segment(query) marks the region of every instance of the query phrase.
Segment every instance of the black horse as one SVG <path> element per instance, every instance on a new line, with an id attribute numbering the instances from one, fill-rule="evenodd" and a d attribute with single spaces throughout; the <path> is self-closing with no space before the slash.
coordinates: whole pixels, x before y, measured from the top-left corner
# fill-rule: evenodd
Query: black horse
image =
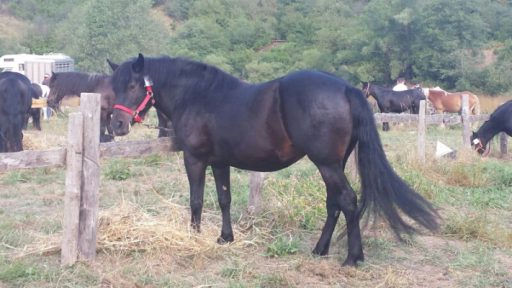
<path id="1" fill-rule="evenodd" d="M 403 91 L 394 91 L 390 88 L 364 82 L 363 85 L 363 90 L 367 97 L 373 96 L 376 101 L 381 113 L 400 113 L 408 111 L 414 114 L 419 114 L 419 109 L 420 101 L 426 99 L 424 94 L 421 88 L 415 88 Z M 385 121 L 383 124 L 383 131 L 389 131 L 389 124 Z"/>
<path id="2" fill-rule="evenodd" d="M 60 103 L 65 96 L 73 95 L 80 96 L 82 92 L 98 93 L 101 94 L 100 136 L 100 142 L 111 142 L 114 138 L 113 132 L 110 123 L 113 110 L 113 105 L 115 97 L 111 83 L 111 76 L 104 74 L 94 74 L 79 72 L 67 72 L 57 73 L 53 72 L 49 82 L 50 92 L 48 98 L 48 105 L 54 109 L 58 109 Z M 167 119 L 162 115 L 158 115 L 160 128 L 159 137 L 164 137 L 169 136 L 169 124 Z"/>
<path id="3" fill-rule="evenodd" d="M 321 236 L 312 253 L 320 255 L 327 254 L 334 229 L 341 211 L 346 219 L 348 240 L 348 255 L 343 265 L 353 265 L 364 260 L 359 221 L 366 209 L 385 216 L 390 226 L 398 235 L 402 232 L 412 233 L 417 230 L 400 217 L 399 209 L 426 228 L 434 230 L 438 227 L 437 214 L 431 204 L 410 188 L 393 170 L 385 156 L 368 103 L 361 91 L 347 84 L 344 80 L 325 73 L 314 71 L 299 71 L 265 83 L 249 84 L 230 75 L 213 66 L 181 58 L 145 58 L 140 53 L 138 58 L 130 59 L 119 66 L 114 72 L 112 82 L 116 97 L 112 122 L 115 135 L 126 135 L 129 131 L 129 125 L 133 118 L 144 114 L 152 105 L 171 119 L 177 139 L 184 152 L 184 162 L 190 187 L 191 222 L 193 229 L 200 230 L 206 167 L 212 166 L 222 217 L 222 228 L 218 243 L 230 242 L 234 240 L 230 216 L 230 166 L 257 171 L 275 171 L 289 166 L 306 155 L 317 166 L 326 185 L 327 195 L 326 201 L 327 217 Z M 362 183 L 362 197 L 358 206 L 356 196 L 344 174 L 344 170 L 347 159 L 357 144 L 359 149 L 358 158 Z"/>
<path id="4" fill-rule="evenodd" d="M 512 137 L 512 99 L 503 104 L 498 107 L 490 116 L 489 120 L 486 121 L 477 131 L 472 133 L 471 140 L 471 144 L 476 151 L 480 154 L 487 154 L 488 150 L 487 145 L 492 138 L 498 133 L 503 132 Z"/>
<path id="5" fill-rule="evenodd" d="M 23 136 L 22 130 L 25 120 L 26 114 L 30 111 L 33 96 L 35 92 L 32 87 L 29 79 L 24 75 L 14 72 L 0 72 L 0 152 L 16 152 L 24 150 L 22 142 Z"/>

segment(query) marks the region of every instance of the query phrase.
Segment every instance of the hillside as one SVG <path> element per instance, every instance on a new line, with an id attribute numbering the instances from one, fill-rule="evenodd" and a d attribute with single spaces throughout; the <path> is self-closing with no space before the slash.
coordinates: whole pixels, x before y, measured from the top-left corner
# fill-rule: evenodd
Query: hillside
<path id="1" fill-rule="evenodd" d="M 8 14 L 8 12 L 0 8 L 0 38 L 3 41 L 7 41 L 11 40 L 18 41 L 22 39 L 26 33 L 30 28 L 32 24 L 18 19 Z"/>

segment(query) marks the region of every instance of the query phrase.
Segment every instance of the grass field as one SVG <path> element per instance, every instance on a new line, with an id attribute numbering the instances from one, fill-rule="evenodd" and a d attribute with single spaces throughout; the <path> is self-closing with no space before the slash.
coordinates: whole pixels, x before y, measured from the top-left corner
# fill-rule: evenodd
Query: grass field
<path id="1" fill-rule="evenodd" d="M 263 190 L 261 212 L 250 217 L 246 212 L 248 193 L 248 172 L 232 168 L 232 216 L 236 241 L 229 245 L 216 245 L 216 239 L 220 233 L 221 221 L 211 170 L 207 174 L 204 215 L 201 235 L 189 229 L 188 185 L 180 153 L 132 159 L 114 159 L 102 162 L 100 197 L 100 224 L 97 261 L 93 263 L 80 263 L 70 267 L 60 267 L 58 250 L 63 216 L 64 168 L 50 168 L 12 171 L 0 174 L 0 287 L 408 287 L 512 287 L 512 160 L 493 157 L 481 159 L 474 152 L 461 149 L 461 127 L 444 128 L 428 127 L 427 163 L 421 165 L 416 158 L 416 134 L 414 127 L 393 127 L 389 133 L 381 133 L 384 148 L 395 170 L 414 188 L 433 203 L 443 218 L 440 232 L 406 237 L 404 242 L 397 241 L 381 222 L 370 224 L 362 230 L 366 261 L 356 269 L 339 266 L 346 256 L 346 239 L 333 239 L 329 257 L 313 257 L 311 253 L 325 219 L 325 190 L 318 171 L 306 158 L 287 169 L 267 174 Z M 66 134 L 66 116 L 43 122 L 43 132 L 30 130 L 25 133 L 25 146 L 37 150 L 64 145 Z M 437 139 L 457 149 L 458 160 L 432 159 Z M 125 139 L 155 138 L 158 131 L 138 125 Z M 358 181 L 352 177 L 353 188 L 358 188 Z M 338 231 L 343 228 L 344 219 L 340 218 Z M 156 123 L 153 116 L 148 122 Z"/>

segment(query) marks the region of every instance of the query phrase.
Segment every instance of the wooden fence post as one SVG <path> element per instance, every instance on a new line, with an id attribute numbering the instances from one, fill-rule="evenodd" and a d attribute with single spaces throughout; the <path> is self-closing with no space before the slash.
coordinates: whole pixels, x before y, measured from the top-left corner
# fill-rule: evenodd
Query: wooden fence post
<path id="1" fill-rule="evenodd" d="M 426 102 L 425 100 L 421 100 L 420 102 L 418 122 L 418 156 L 420 160 L 421 164 L 426 162 L 425 149 L 426 141 L 425 137 L 426 133 Z"/>
<path id="2" fill-rule="evenodd" d="M 508 152 L 508 136 L 506 133 L 502 132 L 500 134 L 499 140 L 500 138 L 500 149 L 501 155 L 502 157 L 506 155 Z"/>
<path id="3" fill-rule="evenodd" d="M 66 158 L 66 173 L 65 188 L 64 207 L 63 230 L 63 236 L 61 244 L 61 265 L 72 265 L 77 261 L 78 255 L 78 235 L 81 187 L 83 146 L 83 116 L 81 112 L 69 113 Z"/>
<path id="4" fill-rule="evenodd" d="M 261 192 L 264 180 L 265 174 L 266 173 L 262 172 L 251 171 L 250 174 L 250 178 L 249 183 L 250 189 L 248 203 L 248 214 L 252 214 L 259 211 L 261 200 Z"/>
<path id="5" fill-rule="evenodd" d="M 99 140 L 100 116 L 100 94 L 92 93 L 82 93 L 80 99 L 80 109 L 83 115 L 83 124 L 84 129 L 83 138 L 83 166 L 81 195 L 78 249 L 80 259 L 88 261 L 92 261 L 96 258 L 97 224 L 99 204 L 100 167 L 99 158 L 100 160 Z"/>
<path id="6" fill-rule="evenodd" d="M 463 129 L 463 147 L 466 148 L 471 148 L 470 138 L 471 132 L 471 123 L 469 119 L 469 97 L 467 94 L 463 94 L 462 97 L 462 109 L 461 113 Z"/>

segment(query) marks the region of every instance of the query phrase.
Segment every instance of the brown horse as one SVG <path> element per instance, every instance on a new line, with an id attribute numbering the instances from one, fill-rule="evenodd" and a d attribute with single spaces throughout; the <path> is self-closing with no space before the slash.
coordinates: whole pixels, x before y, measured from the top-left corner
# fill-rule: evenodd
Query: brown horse
<path id="1" fill-rule="evenodd" d="M 101 105 L 100 128 L 100 142 L 108 142 L 113 140 L 113 133 L 110 123 L 111 115 L 113 111 L 113 103 L 115 96 L 110 82 L 112 76 L 103 74 L 91 74 L 79 72 L 67 72 L 57 73 L 53 72 L 49 82 L 50 92 L 48 98 L 48 104 L 51 108 L 58 109 L 61 101 L 65 96 L 72 95 L 80 96 L 81 92 L 91 92 L 101 94 Z"/>
<path id="2" fill-rule="evenodd" d="M 452 113 L 461 113 L 462 109 L 462 95 L 468 95 L 469 99 L 469 110 L 472 115 L 480 115 L 480 103 L 478 97 L 474 94 L 468 91 L 456 92 L 452 93 L 448 92 L 436 87 L 437 88 L 428 88 L 423 90 L 426 97 L 431 103 L 435 110 L 439 113 L 447 112 Z"/>

